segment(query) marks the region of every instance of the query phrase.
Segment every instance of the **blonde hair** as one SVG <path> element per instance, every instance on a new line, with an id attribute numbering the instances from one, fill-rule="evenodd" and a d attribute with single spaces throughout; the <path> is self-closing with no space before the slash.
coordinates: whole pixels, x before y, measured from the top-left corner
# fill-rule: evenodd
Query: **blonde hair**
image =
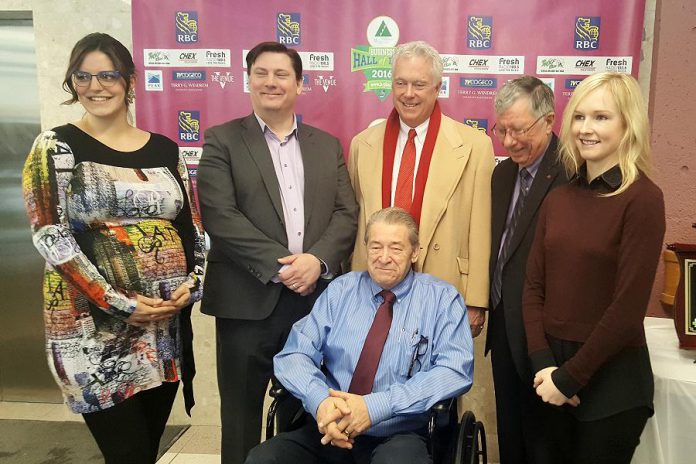
<path id="1" fill-rule="evenodd" d="M 583 161 L 581 157 L 571 130 L 574 114 L 579 104 L 588 94 L 600 88 L 605 88 L 612 96 L 617 107 L 624 128 L 624 132 L 617 149 L 622 180 L 619 189 L 605 196 L 618 195 L 626 190 L 642 174 L 649 176 L 651 167 L 651 157 L 649 125 L 644 101 L 637 81 L 631 76 L 626 74 L 610 72 L 604 72 L 591 75 L 584 79 L 576 88 L 568 104 L 564 110 L 560 136 L 560 147 L 561 159 L 569 176 L 576 175 Z"/>

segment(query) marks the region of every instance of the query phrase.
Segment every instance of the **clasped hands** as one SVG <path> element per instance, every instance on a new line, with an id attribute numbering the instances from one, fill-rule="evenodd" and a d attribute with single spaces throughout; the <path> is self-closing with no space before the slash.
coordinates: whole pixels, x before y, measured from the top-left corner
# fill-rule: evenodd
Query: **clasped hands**
<path id="1" fill-rule="evenodd" d="M 189 284 L 185 282 L 178 287 L 171 295 L 169 300 L 165 300 L 161 298 L 152 298 L 137 294 L 136 299 L 137 302 L 135 311 L 125 321 L 134 326 L 144 327 L 151 323 L 172 317 L 189 304 L 191 294 Z"/>
<path id="2" fill-rule="evenodd" d="M 302 296 L 306 296 L 310 294 L 315 290 L 317 281 L 321 273 L 321 261 L 315 256 L 308 253 L 303 253 L 286 256 L 278 259 L 277 262 L 283 265 L 278 274 L 278 278 L 286 287 Z"/>
<path id="3" fill-rule="evenodd" d="M 533 385 L 538 396 L 545 402 L 553 405 L 560 406 L 567 404 L 576 408 L 580 403 L 579 396 L 575 395 L 571 398 L 566 397 L 554 384 L 551 374 L 558 368 L 554 366 L 543 369 L 537 372 L 534 378 Z"/>
<path id="4" fill-rule="evenodd" d="M 329 395 L 319 406 L 317 410 L 317 423 L 319 432 L 323 434 L 321 441 L 323 445 L 330 444 L 339 448 L 352 449 L 355 437 L 370 428 L 371 422 L 366 404 L 362 396 L 335 390 L 329 389 Z"/>

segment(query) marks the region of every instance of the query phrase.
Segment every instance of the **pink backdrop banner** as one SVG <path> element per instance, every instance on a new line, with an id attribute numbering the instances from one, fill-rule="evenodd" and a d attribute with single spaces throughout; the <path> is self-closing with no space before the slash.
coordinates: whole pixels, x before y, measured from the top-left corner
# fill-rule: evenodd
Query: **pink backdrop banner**
<path id="1" fill-rule="evenodd" d="M 351 138 L 375 119 L 387 117 L 392 107 L 390 83 L 390 57 L 395 44 L 422 39 L 433 45 L 443 57 L 445 70 L 440 102 L 445 114 L 487 132 L 494 124 L 493 100 L 498 89 L 508 80 L 524 74 L 537 75 L 554 90 L 559 117 L 575 87 L 587 74 L 607 70 L 638 74 L 645 0 L 588 0 L 563 2 L 556 0 L 521 0 L 514 2 L 499 0 L 442 0 L 426 3 L 407 0 L 354 0 L 346 3 L 329 0 L 272 0 L 249 2 L 214 0 L 178 0 L 160 1 L 132 0 L 134 56 L 139 78 L 136 93 L 138 125 L 147 130 L 162 133 L 178 142 L 194 170 L 205 128 L 252 113 L 246 86 L 245 52 L 261 41 L 278 40 L 299 51 L 303 60 L 303 94 L 298 98 L 297 113 L 301 120 L 338 136 L 347 150 Z M 498 142 L 494 141 L 496 154 L 505 154 Z"/>

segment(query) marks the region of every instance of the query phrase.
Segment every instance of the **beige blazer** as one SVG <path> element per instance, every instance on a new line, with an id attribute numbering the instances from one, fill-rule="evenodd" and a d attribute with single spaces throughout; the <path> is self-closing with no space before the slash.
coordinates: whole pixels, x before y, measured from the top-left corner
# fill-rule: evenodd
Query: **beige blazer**
<path id="1" fill-rule="evenodd" d="M 454 285 L 463 296 L 467 305 L 487 308 L 489 299 L 489 260 L 491 245 L 491 177 L 495 162 L 490 138 L 483 133 L 443 115 L 431 162 L 425 189 L 420 224 L 420 255 L 415 267 L 417 271 L 431 274 Z M 350 148 L 349 173 L 359 206 L 358 230 L 352 261 L 352 270 L 366 270 L 366 252 L 364 240 L 366 222 L 371 214 L 381 209 L 382 153 L 386 121 L 360 133 L 352 140 Z"/>

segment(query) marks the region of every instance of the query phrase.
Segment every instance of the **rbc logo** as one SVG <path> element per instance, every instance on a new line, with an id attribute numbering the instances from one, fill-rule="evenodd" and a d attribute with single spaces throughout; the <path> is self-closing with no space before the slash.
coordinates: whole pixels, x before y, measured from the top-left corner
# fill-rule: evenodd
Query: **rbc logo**
<path id="1" fill-rule="evenodd" d="M 574 37 L 574 48 L 578 50 L 595 50 L 599 48 L 600 28 L 600 17 L 576 17 Z"/>
<path id="2" fill-rule="evenodd" d="M 491 16 L 468 16 L 467 35 L 467 43 L 469 48 L 476 49 L 487 49 L 491 48 L 492 44 L 493 21 Z"/>
<path id="3" fill-rule="evenodd" d="M 464 120 L 465 124 L 484 133 L 487 133 L 488 127 L 488 119 L 466 118 Z"/>
<path id="4" fill-rule="evenodd" d="M 176 30 L 176 41 L 179 43 L 193 43 L 198 42 L 198 14 L 194 11 L 177 11 L 175 20 Z"/>
<path id="5" fill-rule="evenodd" d="M 179 136 L 179 140 L 185 142 L 196 142 L 200 141 L 200 111 L 179 111 L 178 116 Z"/>
<path id="6" fill-rule="evenodd" d="M 278 13 L 277 18 L 277 42 L 287 45 L 296 46 L 301 44 L 300 15 L 299 13 Z"/>

